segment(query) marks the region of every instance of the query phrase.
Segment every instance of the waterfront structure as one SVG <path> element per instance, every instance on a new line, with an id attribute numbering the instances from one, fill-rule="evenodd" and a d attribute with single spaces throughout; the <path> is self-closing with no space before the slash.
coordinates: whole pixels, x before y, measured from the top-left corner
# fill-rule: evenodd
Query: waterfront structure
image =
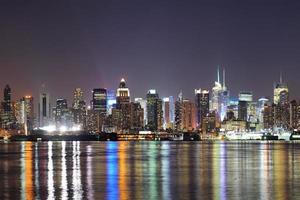
<path id="1" fill-rule="evenodd" d="M 209 100 L 210 102 L 209 92 L 208 90 L 196 89 L 195 90 L 195 103 L 197 115 L 197 126 L 200 128 L 203 122 L 204 117 L 208 115 L 209 113 Z"/>
<path id="2" fill-rule="evenodd" d="M 152 131 L 156 131 L 162 129 L 163 127 L 163 118 L 162 101 L 159 97 L 158 93 L 154 89 L 150 89 L 152 90 L 149 90 L 146 96 L 147 102 L 147 125 L 148 129 Z"/>

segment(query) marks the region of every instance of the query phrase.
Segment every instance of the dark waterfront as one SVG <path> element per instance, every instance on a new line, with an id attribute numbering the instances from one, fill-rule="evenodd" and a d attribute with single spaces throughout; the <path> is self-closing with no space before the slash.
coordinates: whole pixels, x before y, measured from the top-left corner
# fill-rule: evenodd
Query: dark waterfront
<path id="1" fill-rule="evenodd" d="M 249 143 L 219 142 L 209 143 L 193 142 L 37 142 L 17 142 L 13 143 L 0 143 L 0 174 L 1 178 L 0 193 L 0 199 L 133 199 L 300 199 L 300 144 L 286 143 L 265 143 L 261 142 Z"/>

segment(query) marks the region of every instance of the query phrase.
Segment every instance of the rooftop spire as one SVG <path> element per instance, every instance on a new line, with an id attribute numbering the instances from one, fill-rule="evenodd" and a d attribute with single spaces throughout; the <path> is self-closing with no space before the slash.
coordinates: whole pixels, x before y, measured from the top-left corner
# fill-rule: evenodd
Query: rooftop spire
<path id="1" fill-rule="evenodd" d="M 282 84 L 282 72 L 280 72 L 280 84 Z"/>
<path id="2" fill-rule="evenodd" d="M 217 71 L 217 82 L 220 83 L 220 68 L 218 64 Z"/>
<path id="3" fill-rule="evenodd" d="M 223 70 L 223 87 L 225 87 L 225 79 L 226 81 L 225 77 L 226 73 L 225 75 L 225 67 Z"/>

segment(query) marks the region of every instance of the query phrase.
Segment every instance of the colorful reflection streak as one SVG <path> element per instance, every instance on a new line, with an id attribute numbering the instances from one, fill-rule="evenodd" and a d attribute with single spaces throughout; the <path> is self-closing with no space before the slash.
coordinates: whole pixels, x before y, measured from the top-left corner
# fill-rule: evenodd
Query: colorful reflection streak
<path id="1" fill-rule="evenodd" d="M 106 191 L 107 199 L 112 200 L 118 199 L 119 198 L 119 194 L 118 175 L 118 146 L 119 144 L 115 142 L 108 142 L 106 146 L 106 152 L 107 150 L 106 158 L 107 172 L 106 170 L 107 176 Z"/>
<path id="2" fill-rule="evenodd" d="M 125 200 L 129 198 L 128 195 L 127 177 L 128 176 L 127 172 L 127 168 L 126 155 L 126 143 L 120 143 L 119 148 L 119 155 L 118 153 L 119 161 L 119 187 L 120 193 L 119 191 L 120 199 L 121 200 Z"/>

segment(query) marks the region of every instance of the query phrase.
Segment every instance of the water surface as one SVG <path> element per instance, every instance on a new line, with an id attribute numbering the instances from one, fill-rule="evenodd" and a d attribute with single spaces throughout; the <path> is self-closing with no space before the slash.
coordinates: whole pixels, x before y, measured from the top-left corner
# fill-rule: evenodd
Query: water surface
<path id="1" fill-rule="evenodd" d="M 253 143 L 219 142 L 210 143 L 200 142 L 35 142 L 16 142 L 14 143 L 0 143 L 0 199 L 133 199 L 278 199 L 300 199 L 300 144 L 286 143 L 273 143 L 259 142 Z"/>

